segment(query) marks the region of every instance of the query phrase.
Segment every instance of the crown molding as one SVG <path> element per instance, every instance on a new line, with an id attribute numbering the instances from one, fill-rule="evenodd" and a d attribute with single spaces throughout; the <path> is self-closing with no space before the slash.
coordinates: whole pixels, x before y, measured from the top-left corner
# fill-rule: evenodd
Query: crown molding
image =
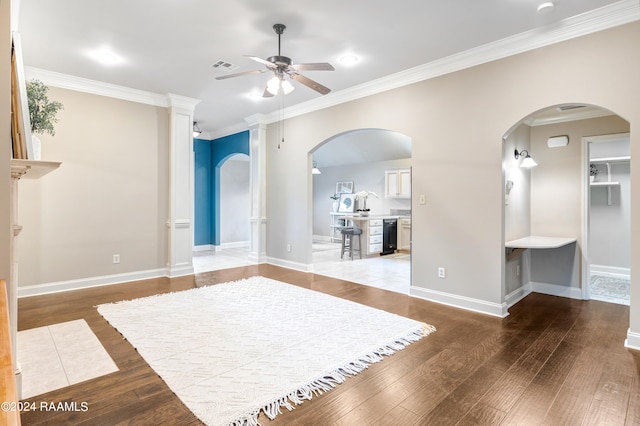
<path id="1" fill-rule="evenodd" d="M 613 4 L 566 19 L 555 24 L 535 29 L 509 37 L 387 76 L 339 91 L 277 111 L 267 114 L 267 122 L 271 123 L 290 118 L 408 85 L 518 54 L 640 20 L 640 5 L 638 0 L 623 0 Z"/>
<path id="2" fill-rule="evenodd" d="M 161 107 L 167 107 L 171 106 L 171 101 L 169 95 L 163 95 L 108 83 L 83 78 L 41 69 L 25 66 L 25 77 L 27 80 L 36 79 L 41 81 L 47 85 L 87 93 L 104 96 Z"/>
<path id="3" fill-rule="evenodd" d="M 188 112 L 189 114 L 193 114 L 194 108 L 201 101 L 198 99 L 192 98 L 174 94 L 169 93 L 165 96 L 168 99 L 169 105 L 173 108 L 182 110 Z"/>

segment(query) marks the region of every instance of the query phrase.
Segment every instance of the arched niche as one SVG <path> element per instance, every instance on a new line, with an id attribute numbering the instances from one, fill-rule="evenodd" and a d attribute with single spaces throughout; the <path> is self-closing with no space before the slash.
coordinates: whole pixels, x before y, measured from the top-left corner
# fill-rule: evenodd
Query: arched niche
<path id="1" fill-rule="evenodd" d="M 610 110 L 597 105 L 571 102 L 559 104 L 540 109 L 528 115 L 508 129 L 503 138 L 503 230 L 505 243 L 529 236 L 565 237 L 575 239 L 574 243 L 551 249 L 520 249 L 506 248 L 503 265 L 503 302 L 510 307 L 531 292 L 536 292 L 579 299 L 585 299 L 589 281 L 588 254 L 589 232 L 588 227 L 589 217 L 588 206 L 590 194 L 589 177 L 589 156 L 588 139 L 594 135 L 621 134 L 630 132 L 630 123 Z M 529 169 L 521 167 L 522 157 L 516 159 L 515 150 L 521 153 L 525 151 L 538 163 L 536 167 Z"/>

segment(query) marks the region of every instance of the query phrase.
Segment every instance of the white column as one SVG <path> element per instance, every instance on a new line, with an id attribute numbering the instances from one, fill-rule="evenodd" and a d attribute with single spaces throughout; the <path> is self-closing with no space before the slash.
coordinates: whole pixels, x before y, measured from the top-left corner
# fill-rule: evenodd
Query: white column
<path id="1" fill-rule="evenodd" d="M 8 282 L 7 291 L 7 295 L 9 306 L 9 322 L 11 330 L 12 357 L 18 397 L 21 397 L 22 391 L 22 383 L 21 370 L 17 356 L 17 308 L 18 260 L 18 243 L 17 238 L 22 229 L 18 222 L 18 183 L 20 178 L 26 173 L 26 169 L 21 169 L 17 170 L 12 167 L 11 174 L 11 218 L 10 218 L 12 235 L 10 247 L 11 276 Z"/>
<path id="2" fill-rule="evenodd" d="M 169 177 L 169 218 L 167 223 L 168 229 L 168 253 L 167 276 L 172 277 L 194 274 L 192 259 L 193 233 L 194 179 L 193 136 L 193 114 L 195 106 L 200 100 L 169 94 L 168 97 L 170 105 L 170 131 L 169 156 L 170 160 Z"/>
<path id="3" fill-rule="evenodd" d="M 249 260 L 258 263 L 264 263 L 266 260 L 266 225 L 267 221 L 266 212 L 266 130 L 267 126 L 265 116 L 263 115 L 255 115 L 245 120 L 249 123 L 250 137 L 250 181 L 251 201 L 250 224 L 250 247 Z"/>

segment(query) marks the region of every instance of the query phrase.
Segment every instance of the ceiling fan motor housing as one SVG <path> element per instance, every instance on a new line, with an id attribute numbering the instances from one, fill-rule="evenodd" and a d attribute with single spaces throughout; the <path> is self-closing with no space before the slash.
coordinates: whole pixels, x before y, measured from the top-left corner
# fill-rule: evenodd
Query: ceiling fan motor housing
<path id="1" fill-rule="evenodd" d="M 266 60 L 279 66 L 284 66 L 288 67 L 292 64 L 292 60 L 289 57 L 276 55 L 278 56 L 272 56 L 267 58 Z"/>

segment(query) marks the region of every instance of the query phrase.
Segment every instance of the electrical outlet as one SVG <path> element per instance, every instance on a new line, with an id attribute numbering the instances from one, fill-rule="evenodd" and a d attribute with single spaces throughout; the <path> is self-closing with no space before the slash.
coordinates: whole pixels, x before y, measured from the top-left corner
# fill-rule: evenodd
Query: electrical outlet
<path id="1" fill-rule="evenodd" d="M 426 196 L 424 195 L 420 195 L 419 197 L 419 201 L 421 205 L 427 204 L 426 203 Z"/>
<path id="2" fill-rule="evenodd" d="M 292 251 L 291 246 L 291 244 L 287 244 L 287 252 L 291 252 Z"/>
<path id="3" fill-rule="evenodd" d="M 441 278 L 446 278 L 446 269 L 442 267 L 439 267 L 438 270 L 438 277 Z"/>
<path id="4" fill-rule="evenodd" d="M 520 276 L 520 265 L 516 265 L 516 276 Z"/>
<path id="5" fill-rule="evenodd" d="M 113 263 L 116 264 L 120 263 L 120 255 L 118 254 L 114 254 L 113 257 Z"/>

